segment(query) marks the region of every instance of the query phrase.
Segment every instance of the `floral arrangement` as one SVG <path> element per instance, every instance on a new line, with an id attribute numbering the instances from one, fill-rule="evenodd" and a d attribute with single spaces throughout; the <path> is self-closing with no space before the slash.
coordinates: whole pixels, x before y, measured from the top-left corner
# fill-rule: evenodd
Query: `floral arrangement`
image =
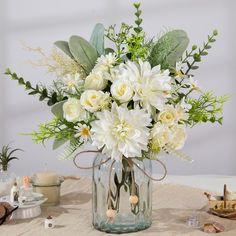
<path id="1" fill-rule="evenodd" d="M 207 55 L 218 33 L 215 29 L 201 48 L 193 44 L 188 51 L 189 38 L 184 30 L 171 30 L 151 39 L 147 38 L 142 27 L 140 4 L 135 2 L 135 25 L 131 26 L 123 23 L 118 31 L 115 26 L 110 26 L 106 30 L 102 24 L 96 24 L 89 41 L 79 36 L 71 36 L 68 41 L 57 41 L 52 52 L 48 57 L 40 48 L 27 48 L 31 51 L 37 51 L 42 57 L 34 64 L 47 67 L 48 72 L 55 74 L 57 78 L 52 83 L 52 87 L 47 87 L 41 84 L 34 86 L 28 81 L 7 69 L 5 74 L 17 81 L 26 88 L 30 95 L 39 95 L 40 101 L 46 101 L 51 108 L 54 117 L 51 121 L 39 126 L 39 130 L 30 134 L 37 143 L 43 143 L 47 140 L 53 138 L 54 142 L 53 147 L 56 148 L 68 142 L 63 158 L 67 158 L 74 154 L 81 146 L 90 143 L 116 161 L 120 161 L 123 156 L 127 158 L 144 158 L 155 159 L 160 152 L 172 153 L 182 158 L 189 158 L 179 151 L 184 145 L 187 135 L 186 128 L 203 122 L 222 123 L 222 110 L 223 104 L 226 100 L 225 96 L 220 97 L 214 96 L 212 92 L 203 92 L 191 72 L 199 68 L 197 64 Z M 111 48 L 105 47 L 105 39 L 111 41 L 115 47 Z"/>

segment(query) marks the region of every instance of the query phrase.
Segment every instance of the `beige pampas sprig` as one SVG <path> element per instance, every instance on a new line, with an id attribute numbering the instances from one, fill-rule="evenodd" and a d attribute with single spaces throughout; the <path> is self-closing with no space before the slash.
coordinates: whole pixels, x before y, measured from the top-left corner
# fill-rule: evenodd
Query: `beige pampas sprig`
<path id="1" fill-rule="evenodd" d="M 52 47 L 51 53 L 48 55 L 44 52 L 42 48 L 38 47 L 37 48 L 33 48 L 29 46 L 25 43 L 21 42 L 23 49 L 28 51 L 31 52 L 37 53 L 40 57 L 37 61 L 34 61 L 30 60 L 29 63 L 34 66 L 43 67 L 47 68 L 47 72 L 49 73 L 53 73 L 59 78 L 61 78 L 68 74 L 74 74 L 79 73 L 82 79 L 85 77 L 85 73 L 82 65 L 81 65 L 76 61 L 67 56 L 67 55 L 60 52 L 54 47 L 53 49 Z"/>

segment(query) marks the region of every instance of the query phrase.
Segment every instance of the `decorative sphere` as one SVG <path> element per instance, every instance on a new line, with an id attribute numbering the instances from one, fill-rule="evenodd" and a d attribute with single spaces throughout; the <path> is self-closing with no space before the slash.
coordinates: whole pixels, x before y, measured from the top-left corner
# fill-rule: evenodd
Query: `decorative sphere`
<path id="1" fill-rule="evenodd" d="M 116 210 L 110 209 L 109 208 L 106 212 L 106 214 L 109 219 L 113 219 L 114 218 L 116 214 Z"/>
<path id="2" fill-rule="evenodd" d="M 135 204 L 134 205 L 138 203 L 139 199 L 138 196 L 134 195 L 132 195 L 129 197 L 129 201 L 131 204 Z"/>

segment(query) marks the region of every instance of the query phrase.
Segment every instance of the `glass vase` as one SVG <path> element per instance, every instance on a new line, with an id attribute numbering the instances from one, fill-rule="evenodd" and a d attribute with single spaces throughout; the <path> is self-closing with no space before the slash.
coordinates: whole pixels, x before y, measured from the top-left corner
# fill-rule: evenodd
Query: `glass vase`
<path id="1" fill-rule="evenodd" d="M 147 159 L 143 161 L 138 161 L 136 158 L 134 161 L 138 166 L 128 163 L 128 159 L 124 159 L 120 162 L 113 162 L 113 160 L 105 161 L 109 158 L 102 154 L 98 154 L 93 163 L 93 195 L 92 199 L 93 219 L 93 226 L 98 230 L 110 233 L 123 233 L 134 232 L 146 229 L 151 225 L 152 221 L 152 181 L 143 173 L 145 172 L 150 175 L 152 170 L 151 161 Z M 107 211 L 111 208 L 115 216 L 108 219 Z M 138 201 L 136 204 L 131 203 L 132 199 L 129 198 L 134 195 Z"/>

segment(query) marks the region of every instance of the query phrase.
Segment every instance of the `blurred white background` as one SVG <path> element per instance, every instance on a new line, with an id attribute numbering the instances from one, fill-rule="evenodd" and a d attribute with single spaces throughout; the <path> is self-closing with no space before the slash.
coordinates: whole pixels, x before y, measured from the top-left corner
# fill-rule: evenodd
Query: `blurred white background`
<path id="1" fill-rule="evenodd" d="M 46 164 L 48 169 L 55 170 L 64 174 L 72 174 L 81 173 L 73 166 L 72 161 L 61 161 L 57 158 L 60 151 L 52 151 L 50 142 L 44 147 L 36 144 L 27 136 L 21 136 L 20 133 L 26 133 L 36 129 L 38 124 L 52 117 L 46 104 L 39 102 L 37 98 L 28 96 L 23 87 L 19 87 L 16 82 L 3 76 L 4 69 L 8 67 L 34 84 L 40 81 L 47 84 L 52 82 L 53 76 L 46 73 L 43 68 L 35 68 L 26 61 L 33 58 L 32 54 L 23 50 L 20 41 L 24 42 L 33 47 L 41 47 L 46 50 L 50 50 L 54 41 L 62 39 L 66 40 L 73 34 L 80 35 L 88 39 L 95 23 L 100 22 L 107 26 L 114 24 L 118 25 L 123 21 L 129 23 L 133 22 L 133 1 L 121 0 L 88 0 L 84 1 L 80 0 L 42 0 L 38 1 L 26 0 L 0 0 L 0 71 L 1 75 L 0 82 L 0 146 L 13 141 L 13 146 L 23 148 L 25 152 L 19 153 L 20 161 L 12 162 L 12 170 L 18 174 L 30 174 L 44 169 Z M 236 175 L 236 142 L 235 108 L 236 100 L 234 93 L 236 86 L 235 69 L 236 64 L 235 60 L 236 48 L 235 40 L 236 32 L 235 24 L 236 1 L 230 0 L 146 0 L 142 0 L 143 20 L 143 26 L 147 34 L 151 37 L 168 28 L 173 29 L 183 28 L 189 35 L 192 44 L 201 45 L 203 41 L 207 39 L 207 34 L 217 27 L 220 33 L 208 56 L 204 58 L 199 70 L 194 74 L 201 88 L 215 91 L 216 95 L 230 94 L 231 98 L 224 108 L 224 126 L 214 125 L 202 125 L 190 130 L 186 144 L 183 151 L 188 154 L 194 159 L 194 163 L 186 163 L 171 156 L 166 159 L 169 174 L 191 175 L 196 174 L 213 174 Z"/>

